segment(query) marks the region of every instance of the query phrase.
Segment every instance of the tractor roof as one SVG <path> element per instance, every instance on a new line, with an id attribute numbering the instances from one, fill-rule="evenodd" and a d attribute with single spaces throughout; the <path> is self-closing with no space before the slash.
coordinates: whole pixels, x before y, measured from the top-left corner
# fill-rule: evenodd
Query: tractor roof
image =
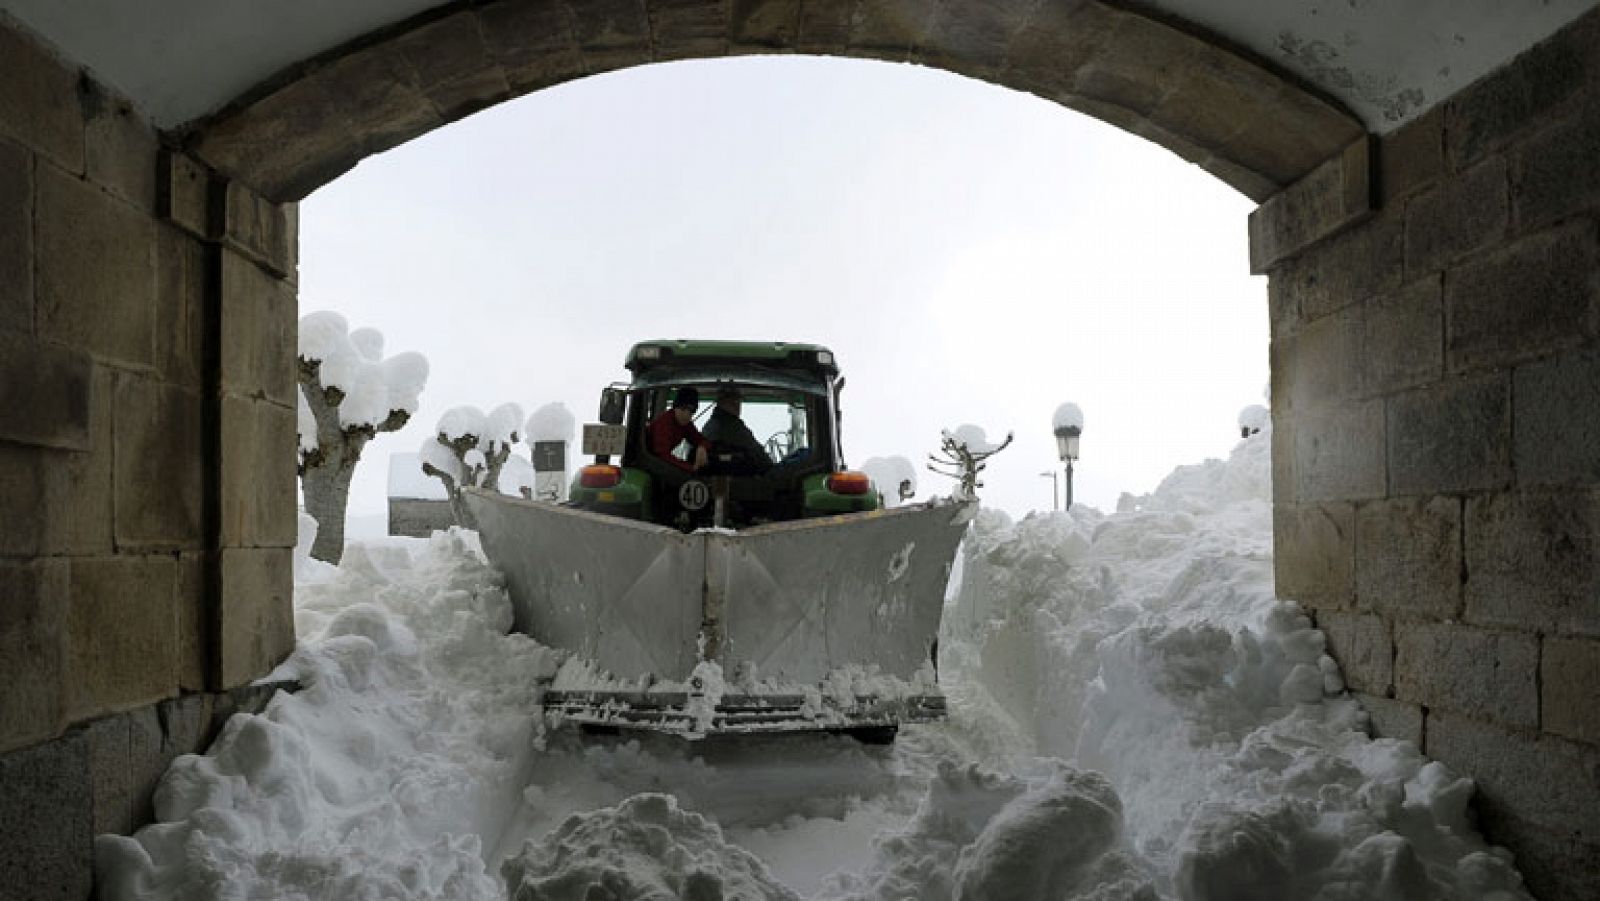
<path id="1" fill-rule="evenodd" d="M 701 367 L 715 363 L 759 363 L 766 367 L 789 368 L 822 373 L 831 377 L 839 373 L 831 350 L 820 345 L 804 343 L 678 339 L 639 342 L 630 349 L 624 366 L 636 374 L 649 370 L 687 366 Z"/>

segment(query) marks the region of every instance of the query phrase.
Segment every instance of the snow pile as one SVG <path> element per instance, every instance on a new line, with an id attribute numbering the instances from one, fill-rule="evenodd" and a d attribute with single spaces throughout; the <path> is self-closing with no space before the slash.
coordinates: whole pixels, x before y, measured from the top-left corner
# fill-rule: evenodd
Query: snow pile
<path id="1" fill-rule="evenodd" d="M 1272 584 L 1269 430 L 1242 442 L 1229 460 L 1178 468 L 1158 489 L 1111 518 L 1089 511 L 1033 516 L 1014 524 L 998 513 L 980 515 L 964 555 L 962 591 L 942 645 L 946 670 L 972 683 L 952 697 L 988 728 L 1009 722 L 1031 750 L 1104 773 L 1122 802 L 1130 848 L 1150 871 L 1157 891 L 1187 899 L 1320 898 L 1523 898 L 1519 880 L 1504 850 L 1487 848 L 1465 816 L 1472 783 L 1423 758 L 1412 743 L 1368 738 L 1363 710 L 1347 694 L 1319 633 L 1296 605 L 1276 600 Z"/>
<path id="2" fill-rule="evenodd" d="M 301 360 L 317 364 L 318 377 L 324 388 L 337 390 L 343 398 L 338 404 L 340 427 L 367 426 L 376 427 L 394 412 L 415 413 L 429 372 L 426 358 L 416 352 L 406 352 L 386 359 L 382 358 L 383 336 L 376 329 L 364 328 L 351 332 L 343 315 L 330 311 L 318 311 L 302 317 L 299 324 L 298 355 Z M 302 447 L 306 441 L 306 416 L 301 415 Z"/>
<path id="3" fill-rule="evenodd" d="M 571 441 L 575 430 L 576 421 L 573 415 L 562 402 L 552 402 L 544 405 L 535 410 L 526 423 L 526 434 L 528 442 L 555 441 Z"/>
<path id="4" fill-rule="evenodd" d="M 1109 517 L 1086 507 L 1014 521 L 989 511 L 974 520 L 940 642 L 941 681 L 951 706 L 947 722 L 903 728 L 894 747 L 869 747 L 839 736 L 754 737 L 690 743 L 673 736 L 609 742 L 539 728 L 540 687 L 608 687 L 606 675 L 515 635 L 501 579 L 482 562 L 470 532 L 351 545 L 338 568 L 296 553 L 298 650 L 279 675 L 299 678 L 306 690 L 276 697 L 262 716 L 234 716 L 209 755 L 178 758 L 156 794 L 159 823 L 132 836 L 96 839 L 101 894 L 108 899 L 301 898 L 745 899 L 791 901 L 803 892 L 821 901 L 1151 900 L 1527 899 L 1507 852 L 1486 846 L 1467 819 L 1472 785 L 1401 741 L 1373 739 L 1307 615 L 1273 596 L 1268 430 L 1241 443 L 1230 458 L 1183 468 Z M 926 692 L 931 670 L 900 686 L 857 666 L 813 686 L 780 686 L 819 709 L 868 693 Z M 779 687 L 751 671 L 726 674 L 709 662 L 695 670 L 696 685 L 615 685 L 640 690 L 693 691 L 701 724 L 722 692 Z"/>
<path id="5" fill-rule="evenodd" d="M 96 839 L 97 878 L 102 898 L 274 898 L 490 899 L 503 897 L 503 888 L 484 863 L 480 835 L 495 833 L 511 813 L 539 730 L 536 703 L 539 686 L 554 670 L 555 655 L 522 635 L 506 635 L 512 612 L 498 575 L 474 555 L 470 533 L 451 532 L 430 539 L 350 546 L 341 567 L 306 566 L 297 592 L 296 625 L 303 642 L 274 678 L 296 678 L 305 688 L 296 694 L 278 693 L 261 715 L 236 714 L 207 754 L 178 757 L 156 791 L 157 822 L 131 837 L 103 836 Z"/>
<path id="6" fill-rule="evenodd" d="M 683 810 L 672 796 L 647 792 L 629 798 L 616 807 L 572 816 L 544 841 L 527 843 L 520 855 L 505 862 L 503 871 L 512 901 L 587 901 L 599 898 L 650 901 L 718 901 L 725 898 L 799 901 L 799 896 L 773 880 L 765 865 L 751 853 L 727 842 L 717 824 L 696 813 Z"/>
<path id="7" fill-rule="evenodd" d="M 923 901 L 956 901 L 960 899 L 1016 899 L 1156 901 L 1156 894 L 1121 846 L 1121 807 L 1114 789 L 1098 774 L 1077 770 L 1058 761 L 1041 762 L 1033 774 L 1009 777 L 984 770 L 974 763 L 962 767 L 946 761 L 940 767 L 908 829 L 880 835 L 876 842 L 878 857 L 866 874 L 835 877 L 835 885 L 818 897 L 832 901 L 884 901 L 913 898 Z"/>
<path id="8" fill-rule="evenodd" d="M 908 483 L 908 497 L 915 495 L 917 488 L 917 471 L 908 459 L 902 456 L 896 455 L 887 457 L 874 457 L 869 459 L 860 466 L 860 470 L 870 477 L 876 490 L 881 494 L 885 506 L 893 507 L 902 503 L 900 489 L 903 484 Z"/>

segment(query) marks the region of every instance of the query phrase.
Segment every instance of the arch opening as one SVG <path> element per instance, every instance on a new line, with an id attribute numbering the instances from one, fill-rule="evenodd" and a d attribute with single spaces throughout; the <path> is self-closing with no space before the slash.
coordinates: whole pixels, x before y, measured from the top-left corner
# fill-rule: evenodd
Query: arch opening
<path id="1" fill-rule="evenodd" d="M 958 5 L 930 9 L 891 7 L 855 12 L 853 5 L 780 3 L 678 6 L 504 3 L 435 10 L 286 70 L 189 130 L 188 145 L 203 160 L 277 201 L 297 200 L 369 156 L 498 102 L 572 79 L 652 62 L 766 53 L 799 53 L 858 57 L 931 66 L 1035 94 L 1160 143 L 1258 201 L 1298 179 L 1364 133 L 1358 120 L 1275 71 L 1162 21 L 1103 3 Z"/>

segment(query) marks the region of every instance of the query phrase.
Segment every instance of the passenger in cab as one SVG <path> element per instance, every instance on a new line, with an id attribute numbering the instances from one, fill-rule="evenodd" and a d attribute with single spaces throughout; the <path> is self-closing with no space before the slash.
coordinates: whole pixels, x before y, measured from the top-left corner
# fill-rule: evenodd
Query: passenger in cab
<path id="1" fill-rule="evenodd" d="M 728 474 L 745 475 L 765 473 L 774 466 L 772 459 L 741 418 L 743 394 L 736 385 L 730 383 L 719 386 L 716 397 L 716 405 L 706 426 L 703 436 L 711 442 L 713 454 L 718 458 L 717 469 Z"/>
<path id="2" fill-rule="evenodd" d="M 670 408 L 659 415 L 647 425 L 647 437 L 649 450 L 662 460 L 686 472 L 696 472 L 707 466 L 711 442 L 693 425 L 693 418 L 699 402 L 699 391 L 691 386 L 683 386 L 677 390 Z M 685 441 L 691 446 L 690 459 L 681 459 L 674 454 L 675 449 Z"/>

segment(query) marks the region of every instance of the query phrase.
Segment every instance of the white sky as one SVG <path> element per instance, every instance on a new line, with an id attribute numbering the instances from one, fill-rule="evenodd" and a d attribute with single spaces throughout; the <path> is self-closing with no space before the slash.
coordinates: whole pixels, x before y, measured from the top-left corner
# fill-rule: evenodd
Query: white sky
<path id="1" fill-rule="evenodd" d="M 1014 430 L 1015 444 L 991 461 L 980 497 L 1016 515 L 1051 505 L 1052 413 L 1061 401 L 1076 401 L 1086 416 L 1075 490 L 1079 502 L 1110 510 L 1120 492 L 1147 493 L 1176 465 L 1225 455 L 1237 439 L 1236 413 L 1261 398 L 1267 379 L 1266 281 L 1247 274 L 1246 197 L 1154 144 L 1030 95 L 921 67 L 821 58 L 751 57 L 643 67 L 568 83 L 500 106 L 370 159 L 301 204 L 301 313 L 330 308 L 386 334 L 386 353 L 415 349 L 428 356 L 433 371 L 412 424 L 369 445 L 351 489 L 352 516 L 381 514 L 389 452 L 414 451 L 450 406 L 564 401 L 581 422 L 593 419 L 601 386 L 625 378 L 624 352 L 639 339 L 691 337 L 802 341 L 831 346 L 849 380 L 843 398 L 847 462 L 900 453 L 920 466 L 943 428 L 976 422 L 994 438 Z M 949 481 L 922 470 L 920 495 L 948 492 Z"/>

